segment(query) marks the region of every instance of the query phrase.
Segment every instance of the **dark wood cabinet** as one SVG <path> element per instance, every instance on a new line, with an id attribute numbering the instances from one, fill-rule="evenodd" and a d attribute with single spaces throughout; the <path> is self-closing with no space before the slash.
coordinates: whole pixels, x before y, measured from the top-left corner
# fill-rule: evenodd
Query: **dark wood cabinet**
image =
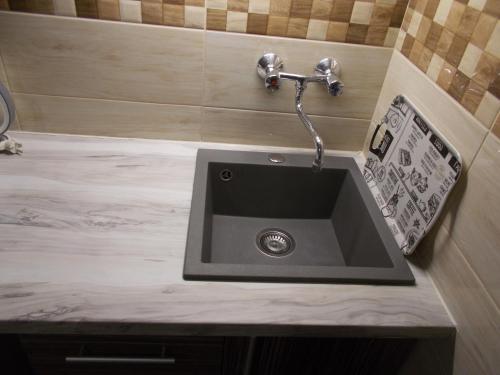
<path id="1" fill-rule="evenodd" d="M 109 375 L 114 374 L 127 375 L 131 374 L 152 375 L 160 374 L 175 375 L 358 375 L 397 375 L 414 347 L 416 340 L 405 338 L 315 338 L 293 337 L 182 337 L 53 335 L 4 335 L 6 346 L 16 359 L 10 362 L 19 365 L 11 372 L 1 372 L 8 374 L 61 375 Z"/>

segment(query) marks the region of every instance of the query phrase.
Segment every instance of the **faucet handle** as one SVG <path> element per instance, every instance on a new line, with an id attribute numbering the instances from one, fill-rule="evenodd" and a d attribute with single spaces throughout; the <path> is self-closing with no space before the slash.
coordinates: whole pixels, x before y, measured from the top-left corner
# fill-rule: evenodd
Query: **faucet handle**
<path id="1" fill-rule="evenodd" d="M 329 58 L 323 58 L 316 66 L 314 70 L 314 75 L 322 75 L 326 76 L 326 80 L 325 84 L 331 96 L 339 96 L 343 93 L 344 83 L 339 79 L 340 71 L 340 64 L 336 59 L 328 57 Z"/>
<path id="2" fill-rule="evenodd" d="M 280 85 L 280 73 L 283 68 L 283 62 L 279 56 L 273 53 L 267 53 L 262 56 L 258 61 L 257 68 L 257 72 L 260 77 L 264 79 L 265 87 L 272 91 L 279 89 Z"/>

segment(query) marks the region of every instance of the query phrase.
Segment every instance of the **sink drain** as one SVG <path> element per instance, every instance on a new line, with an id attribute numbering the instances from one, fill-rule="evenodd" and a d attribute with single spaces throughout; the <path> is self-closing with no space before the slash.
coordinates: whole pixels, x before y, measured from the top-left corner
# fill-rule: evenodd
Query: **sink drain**
<path id="1" fill-rule="evenodd" d="M 278 229 L 265 229 L 258 234 L 256 239 L 257 245 L 260 251 L 267 255 L 271 256 L 278 257 L 284 256 L 290 254 L 294 250 L 295 244 L 292 236 L 288 233 L 282 230 Z"/>

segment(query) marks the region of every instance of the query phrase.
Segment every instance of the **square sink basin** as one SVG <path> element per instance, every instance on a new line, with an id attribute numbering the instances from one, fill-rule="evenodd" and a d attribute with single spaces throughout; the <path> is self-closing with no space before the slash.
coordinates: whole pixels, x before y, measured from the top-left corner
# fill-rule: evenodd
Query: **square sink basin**
<path id="1" fill-rule="evenodd" d="M 320 283 L 413 284 L 414 278 L 354 160 L 348 157 L 325 157 L 323 169 L 319 172 L 312 171 L 312 157 L 308 155 L 282 154 L 284 161 L 280 163 L 271 162 L 267 153 L 209 150 L 198 150 L 183 275 L 186 280 L 215 280 Z"/>

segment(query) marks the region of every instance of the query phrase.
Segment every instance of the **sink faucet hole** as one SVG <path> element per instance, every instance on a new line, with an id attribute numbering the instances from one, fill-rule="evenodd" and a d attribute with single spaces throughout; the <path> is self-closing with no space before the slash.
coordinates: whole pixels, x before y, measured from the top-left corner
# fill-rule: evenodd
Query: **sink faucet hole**
<path id="1" fill-rule="evenodd" d="M 266 255 L 274 257 L 280 257 L 285 256 L 289 254 L 294 250 L 295 246 L 295 242 L 293 238 L 290 234 L 285 231 L 278 229 L 266 229 L 262 231 L 258 234 L 256 239 L 257 245 L 260 251 Z"/>

